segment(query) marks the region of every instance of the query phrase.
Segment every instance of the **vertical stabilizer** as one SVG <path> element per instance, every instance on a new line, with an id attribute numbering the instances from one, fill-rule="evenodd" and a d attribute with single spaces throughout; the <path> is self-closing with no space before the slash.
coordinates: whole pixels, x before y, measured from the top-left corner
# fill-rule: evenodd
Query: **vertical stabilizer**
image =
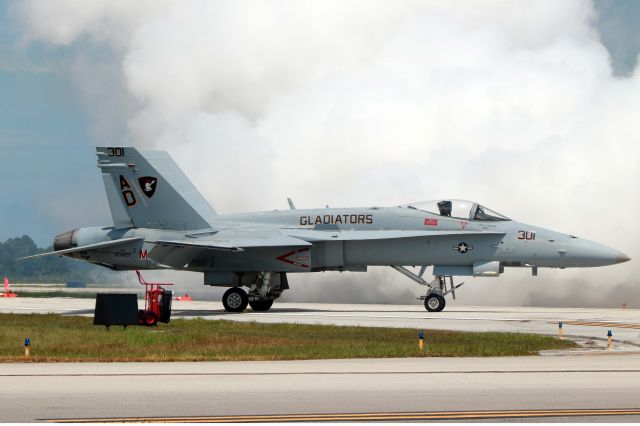
<path id="1" fill-rule="evenodd" d="M 97 147 L 98 167 L 101 169 L 113 220 L 116 227 L 127 227 L 152 228 L 176 230 L 188 230 L 208 228 L 210 218 L 215 216 L 215 212 L 167 153 L 163 151 L 139 151 L 132 147 Z"/>

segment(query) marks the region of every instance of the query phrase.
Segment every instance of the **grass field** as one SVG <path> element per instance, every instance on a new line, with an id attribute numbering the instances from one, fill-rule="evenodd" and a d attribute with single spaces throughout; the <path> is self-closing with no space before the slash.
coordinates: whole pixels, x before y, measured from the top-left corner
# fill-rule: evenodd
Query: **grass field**
<path id="1" fill-rule="evenodd" d="M 405 329 L 351 327 L 288 324 L 266 324 L 197 319 L 189 320 L 180 319 L 151 328 L 132 326 L 126 328 L 112 326 L 110 330 L 92 324 L 92 318 L 69 316 L 30 314 L 0 314 L 0 362 L 24 362 L 24 338 L 31 338 L 31 355 L 27 360 L 36 362 L 57 361 L 177 361 L 326 359 L 333 358 L 405 357 L 436 356 L 503 356 L 530 355 L 546 349 L 566 349 L 576 347 L 574 342 L 541 335 L 508 333 L 472 333 L 426 330 L 426 348 L 424 352 L 418 351 L 417 330 Z"/>

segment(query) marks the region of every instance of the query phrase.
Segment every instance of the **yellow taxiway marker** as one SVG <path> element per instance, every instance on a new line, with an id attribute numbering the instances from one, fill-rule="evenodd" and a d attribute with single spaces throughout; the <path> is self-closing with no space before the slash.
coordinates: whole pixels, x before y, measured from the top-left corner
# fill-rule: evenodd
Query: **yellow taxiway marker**
<path id="1" fill-rule="evenodd" d="M 517 418 L 562 417 L 595 416 L 640 415 L 640 409 L 553 409 L 549 410 L 507 410 L 485 411 L 462 411 L 375 413 L 311 414 L 269 415 L 204 416 L 166 417 L 141 417 L 66 419 L 49 419 L 48 422 L 63 423 L 107 423 L 116 422 L 121 423 L 156 422 L 169 423 L 174 422 L 185 423 L 204 422 L 208 423 L 293 422 L 327 421 L 332 422 L 357 421 L 390 421 L 413 420 L 455 420 L 478 419 Z"/>

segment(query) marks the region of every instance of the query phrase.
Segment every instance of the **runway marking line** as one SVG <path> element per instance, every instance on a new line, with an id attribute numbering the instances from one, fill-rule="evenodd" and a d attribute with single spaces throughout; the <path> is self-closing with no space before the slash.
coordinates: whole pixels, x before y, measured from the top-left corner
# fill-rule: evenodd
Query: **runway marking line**
<path id="1" fill-rule="evenodd" d="M 640 373 L 640 369 L 553 369 L 546 370 L 444 370 L 422 371 L 380 371 L 376 372 L 368 371 L 352 371 L 324 372 L 320 371 L 281 372 L 244 372 L 224 373 L 220 372 L 204 373 L 161 373 L 157 372 L 153 373 L 60 373 L 26 374 L 21 373 L 13 374 L 0 374 L 0 377 L 157 377 L 161 376 L 178 377 L 197 377 L 248 376 L 281 376 L 334 375 L 338 376 L 349 375 L 425 375 L 448 374 L 538 374 L 561 373 L 596 373 L 600 374 L 623 373 Z"/>
<path id="2" fill-rule="evenodd" d="M 399 314 L 395 314 L 392 311 L 387 314 L 368 314 L 368 312 L 356 311 L 352 313 L 347 312 L 337 313 L 320 313 L 312 312 L 296 313 L 270 312 L 270 318 L 275 318 L 275 314 L 284 317 L 292 316 L 307 317 L 342 318 L 375 319 L 421 320 L 428 320 L 432 319 L 437 320 L 468 321 L 495 321 L 518 322 L 524 322 L 539 321 L 522 318 L 498 318 L 476 317 L 457 317 L 435 316 L 424 316 L 421 312 L 417 311 L 414 313 L 418 316 L 406 316 Z M 247 312 L 242 316 L 249 316 L 264 317 L 264 313 Z M 238 318 L 232 315 L 224 314 L 228 318 Z M 364 312 L 367 315 L 359 315 Z"/>
<path id="3" fill-rule="evenodd" d="M 388 421 L 411 420 L 453 420 L 476 419 L 511 418 L 605 416 L 622 415 L 640 415 L 640 409 L 553 409 L 549 410 L 507 410 L 485 411 L 453 411 L 431 412 L 345 413 L 321 414 L 262 415 L 207 416 L 162 417 L 87 418 L 45 419 L 49 422 L 58 423 L 101 423 L 122 422 L 126 423 L 155 422 L 169 423 L 174 422 L 192 422 L 222 423 L 239 422 L 245 423 L 254 422 L 291 422 L 328 421 L 332 422 L 351 421 Z"/>
<path id="4" fill-rule="evenodd" d="M 588 326 L 606 327 L 617 328 L 621 328 L 640 329 L 640 324 L 626 323 L 613 322 L 597 321 L 587 321 L 571 320 L 563 321 L 563 324 L 573 325 Z"/>

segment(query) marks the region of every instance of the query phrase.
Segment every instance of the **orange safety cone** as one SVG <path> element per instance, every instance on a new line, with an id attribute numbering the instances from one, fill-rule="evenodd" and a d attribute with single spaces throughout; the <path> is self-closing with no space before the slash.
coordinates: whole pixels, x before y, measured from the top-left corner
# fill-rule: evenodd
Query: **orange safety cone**
<path id="1" fill-rule="evenodd" d="M 192 301 L 192 297 L 191 297 L 186 292 L 184 296 L 178 296 L 176 297 L 176 301 Z"/>

